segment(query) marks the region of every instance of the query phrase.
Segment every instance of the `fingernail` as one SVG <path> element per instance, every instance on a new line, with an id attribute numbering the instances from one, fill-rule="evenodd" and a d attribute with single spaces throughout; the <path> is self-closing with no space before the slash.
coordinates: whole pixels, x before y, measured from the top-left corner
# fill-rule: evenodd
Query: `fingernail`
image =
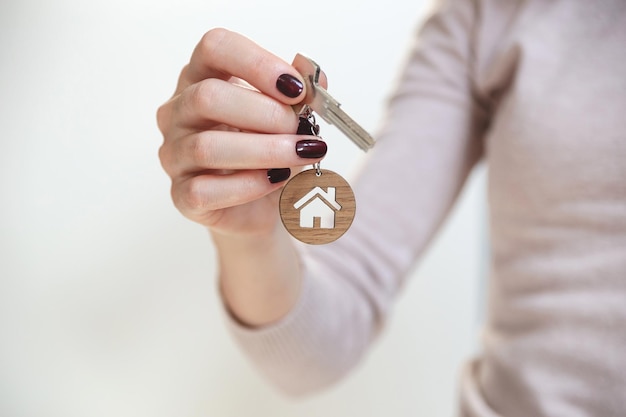
<path id="1" fill-rule="evenodd" d="M 301 135 L 308 135 L 317 136 L 319 132 L 319 126 L 313 124 L 308 118 L 304 117 L 299 117 L 299 125 L 296 134 Z"/>
<path id="2" fill-rule="evenodd" d="M 278 77 L 276 84 L 277 89 L 283 94 L 288 97 L 293 98 L 298 97 L 302 92 L 304 88 L 302 82 L 295 77 L 289 74 L 283 74 Z"/>
<path id="3" fill-rule="evenodd" d="M 296 143 L 296 152 L 299 157 L 304 158 L 320 158 L 324 156 L 327 152 L 327 145 L 325 142 L 318 140 L 301 140 Z"/>
<path id="4" fill-rule="evenodd" d="M 290 176 L 291 172 L 290 168 L 282 168 L 280 169 L 269 169 L 267 172 L 267 177 L 270 183 L 274 184 L 277 183 L 287 180 Z"/>

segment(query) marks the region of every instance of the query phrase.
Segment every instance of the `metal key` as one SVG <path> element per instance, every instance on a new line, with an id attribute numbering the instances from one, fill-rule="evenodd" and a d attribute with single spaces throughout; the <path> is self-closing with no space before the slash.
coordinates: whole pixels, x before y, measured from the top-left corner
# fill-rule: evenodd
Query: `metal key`
<path id="1" fill-rule="evenodd" d="M 335 100 L 324 88 L 319 85 L 319 80 L 321 69 L 317 63 L 301 54 L 297 54 L 292 64 L 297 69 L 304 78 L 306 85 L 306 95 L 304 100 L 293 109 L 300 115 L 306 113 L 307 106 L 321 116 L 323 120 L 330 124 L 335 126 L 364 151 L 371 149 L 375 143 L 374 139 L 359 125 L 340 108 L 340 103 Z"/>

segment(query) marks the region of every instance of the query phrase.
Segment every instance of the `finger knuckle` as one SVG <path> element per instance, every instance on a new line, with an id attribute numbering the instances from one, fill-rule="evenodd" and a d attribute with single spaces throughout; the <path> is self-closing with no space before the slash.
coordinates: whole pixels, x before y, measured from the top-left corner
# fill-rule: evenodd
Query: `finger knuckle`
<path id="1" fill-rule="evenodd" d="M 207 117 L 210 117 L 211 109 L 215 106 L 219 99 L 220 91 L 220 84 L 219 80 L 213 79 L 208 79 L 191 86 L 190 88 L 185 101 L 185 108 L 193 114 L 201 114 Z"/>
<path id="2" fill-rule="evenodd" d="M 173 168 L 173 162 L 172 153 L 169 145 L 166 141 L 158 148 L 158 154 L 159 160 L 163 169 L 168 175 L 172 176 Z"/>
<path id="3" fill-rule="evenodd" d="M 268 68 L 271 69 L 274 64 L 269 55 L 260 50 L 250 53 L 252 54 L 248 57 L 250 65 L 249 71 L 256 78 L 261 79 L 267 76 L 268 72 Z"/>
<path id="4" fill-rule="evenodd" d="M 211 132 L 206 132 L 202 135 L 195 135 L 189 138 L 188 143 L 184 152 L 188 153 L 193 164 L 196 166 L 208 168 L 213 168 L 218 166 L 219 160 L 218 153 Z"/>
<path id="5" fill-rule="evenodd" d="M 169 130 L 171 114 L 171 107 L 168 102 L 158 107 L 156 114 L 157 125 L 161 133 L 165 135 L 168 130 Z"/>
<path id="6" fill-rule="evenodd" d="M 220 48 L 226 41 L 230 33 L 229 31 L 223 28 L 214 28 L 205 33 L 201 39 L 199 46 L 203 53 L 203 55 L 209 58 L 216 56 L 217 52 Z"/>
<path id="7" fill-rule="evenodd" d="M 205 184 L 201 179 L 201 177 L 193 177 L 178 186 L 178 190 L 173 193 L 174 202 L 177 208 L 183 212 L 194 214 L 210 209 L 210 193 Z"/>

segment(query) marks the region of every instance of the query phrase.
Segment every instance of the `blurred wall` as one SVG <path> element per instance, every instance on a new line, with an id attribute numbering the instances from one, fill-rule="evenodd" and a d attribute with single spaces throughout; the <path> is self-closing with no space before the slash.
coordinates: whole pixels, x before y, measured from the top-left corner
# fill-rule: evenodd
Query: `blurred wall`
<path id="1" fill-rule="evenodd" d="M 374 132 L 413 33 L 428 7 L 425 1 L 362 2 L 358 0 L 302 2 L 282 0 L 156 0 L 60 1 L 12 0 L 0 4 L 0 330 L 0 417 L 176 416 L 451 416 L 454 409 L 456 380 L 461 362 L 475 351 L 479 319 L 484 227 L 483 174 L 474 174 L 456 210 L 416 270 L 391 317 L 388 328 L 361 366 L 347 379 L 316 396 L 296 401 L 282 397 L 255 372 L 226 333 L 216 295 L 214 253 L 206 231 L 178 215 L 169 198 L 169 181 L 159 166 L 157 152 L 161 139 L 155 123 L 155 108 L 170 96 L 178 74 L 203 32 L 218 25 L 240 31 L 289 61 L 297 51 L 314 57 L 329 75 L 331 92 L 352 116 Z M 350 176 L 359 162 L 359 151 L 331 127 L 321 129 L 331 148 L 323 166 Z"/>

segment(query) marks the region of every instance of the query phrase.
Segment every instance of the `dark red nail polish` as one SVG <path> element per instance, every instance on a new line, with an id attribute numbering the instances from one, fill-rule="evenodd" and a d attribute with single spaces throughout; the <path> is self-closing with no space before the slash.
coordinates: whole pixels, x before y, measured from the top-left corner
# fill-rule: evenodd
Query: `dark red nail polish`
<path id="1" fill-rule="evenodd" d="M 318 140 L 301 140 L 296 143 L 296 152 L 299 157 L 304 158 L 320 158 L 324 156 L 327 152 L 327 145 L 325 142 Z"/>
<path id="2" fill-rule="evenodd" d="M 267 177 L 270 183 L 274 184 L 277 183 L 282 182 L 286 180 L 290 177 L 291 173 L 291 172 L 290 168 L 281 168 L 279 169 L 269 169 L 267 172 Z"/>
<path id="3" fill-rule="evenodd" d="M 301 135 L 308 135 L 317 136 L 319 133 L 319 125 L 313 125 L 309 119 L 305 117 L 299 117 L 299 125 L 296 134 Z"/>
<path id="4" fill-rule="evenodd" d="M 302 82 L 295 77 L 289 74 L 283 74 L 278 77 L 276 83 L 276 88 L 283 94 L 288 97 L 293 98 L 298 97 L 302 92 L 304 88 Z"/>

